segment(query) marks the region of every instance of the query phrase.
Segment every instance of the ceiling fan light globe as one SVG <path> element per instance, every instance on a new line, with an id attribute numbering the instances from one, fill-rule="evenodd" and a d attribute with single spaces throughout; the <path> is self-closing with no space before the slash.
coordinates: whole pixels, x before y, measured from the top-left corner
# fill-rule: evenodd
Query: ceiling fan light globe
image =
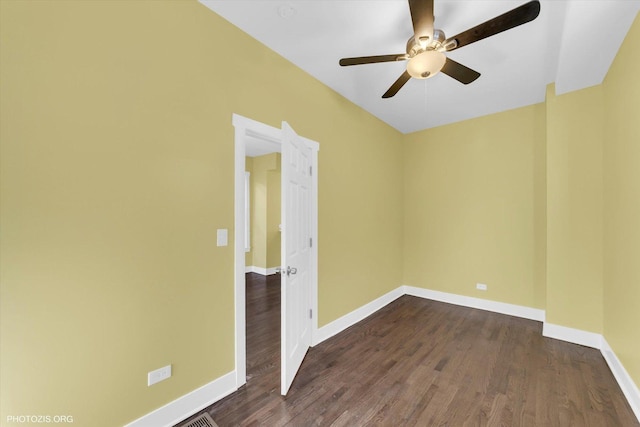
<path id="1" fill-rule="evenodd" d="M 447 57 L 441 52 L 434 50 L 428 50 L 420 53 L 409 60 L 407 64 L 407 71 L 413 78 L 423 79 L 432 77 L 440 71 L 444 65 Z"/>

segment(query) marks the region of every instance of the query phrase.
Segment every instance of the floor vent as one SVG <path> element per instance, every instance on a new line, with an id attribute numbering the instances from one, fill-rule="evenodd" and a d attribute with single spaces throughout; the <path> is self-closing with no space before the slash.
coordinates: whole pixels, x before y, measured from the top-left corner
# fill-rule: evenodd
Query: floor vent
<path id="1" fill-rule="evenodd" d="M 219 427 L 213 420 L 209 414 L 205 412 L 193 419 L 188 423 L 183 425 L 182 427 Z"/>

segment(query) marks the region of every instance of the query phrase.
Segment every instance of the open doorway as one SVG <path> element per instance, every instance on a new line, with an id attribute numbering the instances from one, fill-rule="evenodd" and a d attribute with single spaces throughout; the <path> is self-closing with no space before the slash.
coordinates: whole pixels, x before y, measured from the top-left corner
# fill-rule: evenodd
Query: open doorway
<path id="1" fill-rule="evenodd" d="M 245 247 L 245 258 L 246 272 L 266 275 L 276 274 L 281 264 L 281 152 L 264 153 L 265 151 L 274 147 L 256 138 L 247 137 L 246 148 L 245 168 L 247 183 L 245 187 L 246 194 L 245 213 L 247 223 L 245 227 Z"/>
<path id="2" fill-rule="evenodd" d="M 246 276 L 246 349 L 247 354 L 246 365 L 247 387 L 261 388 L 266 394 L 278 388 L 280 384 L 280 321 L 281 317 L 280 286 L 280 274 L 266 275 L 249 272 Z"/>
<path id="3" fill-rule="evenodd" d="M 317 154 L 319 146 L 316 142 L 298 136 L 285 121 L 281 130 L 234 114 L 233 123 L 235 130 L 235 199 L 234 252 L 235 346 L 236 352 L 235 375 L 237 388 L 247 383 L 247 311 L 248 307 L 246 267 L 265 275 L 265 295 L 278 286 L 275 282 L 280 279 L 280 333 L 281 349 L 280 353 L 281 393 L 285 394 L 308 348 L 317 334 Z M 275 172 L 267 176 L 266 182 L 279 180 L 282 189 L 281 210 L 282 237 L 281 242 L 281 260 L 266 251 L 262 258 L 254 252 L 250 256 L 252 240 L 244 238 L 251 233 L 245 213 L 245 205 L 252 204 L 245 196 L 248 154 L 255 159 L 258 155 L 268 155 L 280 151 L 284 147 L 281 159 L 282 173 L 280 179 Z M 274 230 L 270 229 L 272 235 L 261 244 L 275 246 Z M 278 264 L 282 265 L 284 275 L 272 275 Z M 275 305 L 279 304 L 271 300 L 268 304 Z M 263 152 L 255 153 L 254 147 Z M 257 280 L 261 276 L 250 276 Z M 275 381 L 272 386 L 278 388 Z"/>
<path id="4" fill-rule="evenodd" d="M 266 394 L 278 387 L 280 378 L 281 288 L 280 274 L 281 256 L 281 152 L 266 152 L 280 147 L 255 137 L 247 136 L 245 144 L 246 153 L 245 167 L 247 182 L 245 187 L 246 245 L 245 251 L 246 366 L 247 386 L 262 389 Z"/>

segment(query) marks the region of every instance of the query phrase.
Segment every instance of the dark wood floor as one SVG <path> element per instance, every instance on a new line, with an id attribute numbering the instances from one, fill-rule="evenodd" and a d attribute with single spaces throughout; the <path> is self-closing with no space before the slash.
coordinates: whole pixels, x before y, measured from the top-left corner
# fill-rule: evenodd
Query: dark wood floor
<path id="1" fill-rule="evenodd" d="M 402 297 L 361 322 L 310 350 L 286 398 L 279 395 L 279 355 L 280 304 L 279 275 L 264 277 L 250 273 L 247 277 L 247 385 L 228 397 L 205 409 L 220 426 L 361 426 L 365 425 L 414 426 L 640 426 L 598 350 L 541 337 L 541 323 L 523 319 L 406 296 Z"/>

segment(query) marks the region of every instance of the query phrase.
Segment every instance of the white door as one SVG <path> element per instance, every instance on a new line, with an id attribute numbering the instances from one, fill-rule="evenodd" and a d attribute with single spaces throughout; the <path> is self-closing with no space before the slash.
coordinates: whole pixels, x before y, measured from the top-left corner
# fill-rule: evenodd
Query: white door
<path id="1" fill-rule="evenodd" d="M 281 212 L 283 224 L 281 246 L 282 253 L 281 300 L 281 394 L 286 395 L 311 343 L 311 279 L 310 275 L 311 247 L 311 181 L 312 152 L 287 123 L 282 122 L 282 208 Z"/>

